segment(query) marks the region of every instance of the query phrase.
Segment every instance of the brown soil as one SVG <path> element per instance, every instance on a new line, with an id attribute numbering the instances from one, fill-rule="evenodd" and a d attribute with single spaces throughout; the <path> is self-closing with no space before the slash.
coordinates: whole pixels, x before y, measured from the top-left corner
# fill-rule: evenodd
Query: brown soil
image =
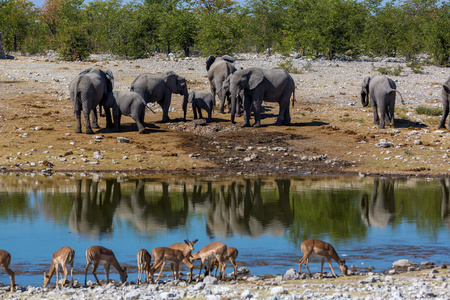
<path id="1" fill-rule="evenodd" d="M 348 174 L 433 175 L 446 174 L 449 167 L 447 162 L 440 158 L 448 151 L 445 143 L 446 133 L 435 134 L 436 127 L 434 118 L 430 123 L 418 123 L 399 118 L 395 127 L 402 132 L 396 133 L 389 128 L 379 129 L 372 125 L 371 109 L 363 109 L 360 104 L 336 107 L 332 103 L 333 96 L 328 95 L 315 99 L 300 88 L 296 90 L 297 100 L 291 112 L 292 126 L 273 126 L 278 110 L 277 105 L 266 105 L 261 128 L 241 128 L 242 118 L 238 118 L 234 126 L 229 120 L 229 115 L 215 112 L 212 123 L 197 125 L 192 122 L 192 112 L 188 112 L 188 122 L 182 121 L 181 96 L 175 94 L 172 100 L 174 110 L 169 113 L 172 123 L 160 123 L 161 112 L 146 114 L 147 134 L 138 134 L 137 127 L 130 117 L 122 117 L 122 132 L 117 133 L 105 128 L 105 117 L 99 120 L 100 127 L 94 135 L 74 134 L 75 120 L 71 103 L 67 91 L 68 82 L 81 70 L 93 66 L 93 62 L 76 65 L 56 61 L 47 63 L 57 70 L 64 70 L 72 75 L 59 88 L 55 88 L 54 82 L 9 78 L 0 74 L 0 163 L 4 172 L 39 171 L 50 167 L 53 171 L 72 172 L 104 171 L 121 172 L 172 172 L 202 174 L 232 174 L 255 175 L 284 174 Z M 208 89 L 205 73 L 202 77 L 185 75 L 189 80 L 189 89 Z M 422 147 L 414 146 L 414 140 L 408 138 L 409 131 L 429 128 L 430 133 L 421 137 Z M 382 138 L 393 142 L 394 146 L 388 149 L 374 147 Z M 346 96 L 349 102 L 359 101 L 358 93 Z M 94 159 L 92 154 L 99 150 L 104 154 L 104 159 Z M 117 143 L 117 137 L 127 137 L 130 143 Z M 116 80 L 121 71 L 115 69 Z M 116 69 L 121 69 L 125 66 L 115 64 Z M 8 62 L 10 68 L 15 66 L 13 62 Z M 360 82 L 354 84 L 357 92 Z M 410 110 L 403 108 L 403 115 Z M 98 67 L 105 67 L 106 61 Z M 94 140 L 93 136 L 103 136 Z M 52 80 L 58 82 L 58 77 Z"/>

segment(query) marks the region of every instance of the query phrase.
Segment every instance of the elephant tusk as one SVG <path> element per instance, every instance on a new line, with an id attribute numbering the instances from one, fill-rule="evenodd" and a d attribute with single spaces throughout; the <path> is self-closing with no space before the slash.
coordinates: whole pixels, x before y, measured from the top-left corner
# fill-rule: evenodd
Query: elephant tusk
<path id="1" fill-rule="evenodd" d="M 149 103 L 147 103 L 146 106 L 146 108 L 155 114 L 156 114 L 152 109 Z"/>

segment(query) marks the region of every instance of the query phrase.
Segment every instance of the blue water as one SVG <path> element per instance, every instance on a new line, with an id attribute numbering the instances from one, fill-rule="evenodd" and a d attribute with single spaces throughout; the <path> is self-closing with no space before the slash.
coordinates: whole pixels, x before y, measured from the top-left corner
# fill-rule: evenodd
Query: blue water
<path id="1" fill-rule="evenodd" d="M 136 253 L 143 247 L 150 251 L 155 247 L 168 246 L 176 242 L 198 239 L 195 251 L 215 240 L 239 248 L 238 265 L 247 267 L 254 275 L 283 274 L 290 268 L 298 269 L 298 261 L 301 257 L 300 244 L 304 239 L 317 238 L 330 242 L 349 266 L 364 267 L 372 266 L 379 272 L 387 270 L 395 260 L 406 258 L 414 262 L 430 261 L 438 264 L 449 263 L 450 235 L 450 206 L 448 196 L 448 182 L 441 180 L 416 180 L 396 179 L 308 177 L 287 179 L 263 178 L 241 179 L 213 178 L 131 178 L 118 180 L 111 178 L 93 183 L 91 179 L 83 178 L 78 181 L 64 177 L 34 178 L 23 177 L 0 176 L 0 248 L 12 253 L 11 267 L 16 273 L 16 284 L 42 286 L 42 274 L 49 269 L 53 252 L 66 245 L 75 249 L 75 278 L 84 283 L 85 250 L 92 245 L 100 245 L 112 249 L 122 266 L 127 266 L 130 281 L 137 280 Z M 312 272 L 320 272 L 320 262 L 312 261 L 309 266 Z M 9 277 L 0 271 L 0 281 L 9 285 Z M 113 268 L 109 278 L 120 280 Z M 106 278 L 101 267 L 98 278 Z M 88 280 L 95 279 L 88 271 Z M 336 273 L 340 272 L 334 261 Z"/>

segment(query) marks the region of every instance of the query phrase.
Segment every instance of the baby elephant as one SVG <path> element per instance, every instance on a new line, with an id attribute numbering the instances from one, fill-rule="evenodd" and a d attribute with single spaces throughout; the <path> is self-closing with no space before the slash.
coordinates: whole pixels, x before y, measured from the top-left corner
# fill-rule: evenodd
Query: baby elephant
<path id="1" fill-rule="evenodd" d="M 449 109 L 450 91 L 450 78 L 443 84 L 442 89 L 441 95 L 443 106 L 443 114 L 440 122 L 438 128 L 446 128 L 445 125 L 446 119 L 449 113 Z M 449 122 L 449 129 L 450 127 L 450 120 Z"/>
<path id="2" fill-rule="evenodd" d="M 120 131 L 120 120 L 122 115 L 129 116 L 135 121 L 138 127 L 139 134 L 145 133 L 144 123 L 145 113 L 145 108 L 147 107 L 153 112 L 149 106 L 145 102 L 140 95 L 134 92 L 118 91 L 108 93 L 103 101 L 105 108 L 112 108 L 113 113 L 114 127 L 114 131 Z"/>
<path id="3" fill-rule="evenodd" d="M 361 93 L 361 101 L 363 106 L 369 106 L 369 98 L 370 96 L 374 117 L 374 124 L 378 124 L 380 128 L 384 128 L 386 123 L 393 127 L 394 125 L 394 112 L 396 93 L 399 93 L 402 103 L 405 104 L 401 94 L 397 91 L 395 82 L 391 79 L 383 75 L 374 75 L 365 77 L 362 84 Z M 380 113 L 380 118 L 378 115 L 378 108 Z"/>
<path id="4" fill-rule="evenodd" d="M 198 119 L 197 112 L 198 110 L 199 118 L 204 118 L 202 116 L 201 109 L 203 109 L 208 113 L 208 117 L 207 122 L 211 122 L 211 117 L 214 106 L 214 97 L 211 93 L 203 91 L 189 91 L 188 103 L 192 103 L 192 108 L 194 115 L 194 119 Z M 184 112 L 184 118 L 186 118 L 186 109 Z"/>

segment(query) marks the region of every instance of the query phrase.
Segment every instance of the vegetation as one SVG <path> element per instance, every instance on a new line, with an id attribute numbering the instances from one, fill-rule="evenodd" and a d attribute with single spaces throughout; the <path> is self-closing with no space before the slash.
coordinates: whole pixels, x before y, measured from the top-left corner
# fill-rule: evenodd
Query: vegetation
<path id="1" fill-rule="evenodd" d="M 443 112 L 442 108 L 432 107 L 421 106 L 423 105 L 416 107 L 416 113 L 418 114 L 432 116 L 441 116 Z"/>
<path id="2" fill-rule="evenodd" d="M 379 73 L 385 75 L 400 76 L 403 69 L 403 67 L 401 66 L 397 66 L 395 67 L 381 67 L 375 68 Z"/>
<path id="3" fill-rule="evenodd" d="M 6 50 L 32 54 L 51 50 L 58 51 L 62 59 L 77 60 L 85 59 L 91 53 L 110 53 L 130 58 L 145 58 L 156 52 L 175 52 L 187 56 L 193 53 L 220 55 L 246 51 L 271 54 L 297 52 L 304 56 L 334 58 L 352 58 L 360 55 L 377 56 L 403 56 L 412 62 L 420 54 L 426 53 L 435 64 L 448 66 L 450 57 L 450 5 L 447 1 L 429 0 L 405 0 L 401 1 L 363 0 L 247 0 L 243 3 L 232 0 L 95 0 L 88 2 L 81 0 L 46 0 L 42 6 L 36 6 L 29 0 L 0 0 L 0 30 Z M 411 70 L 420 72 L 421 68 L 413 64 Z"/>

